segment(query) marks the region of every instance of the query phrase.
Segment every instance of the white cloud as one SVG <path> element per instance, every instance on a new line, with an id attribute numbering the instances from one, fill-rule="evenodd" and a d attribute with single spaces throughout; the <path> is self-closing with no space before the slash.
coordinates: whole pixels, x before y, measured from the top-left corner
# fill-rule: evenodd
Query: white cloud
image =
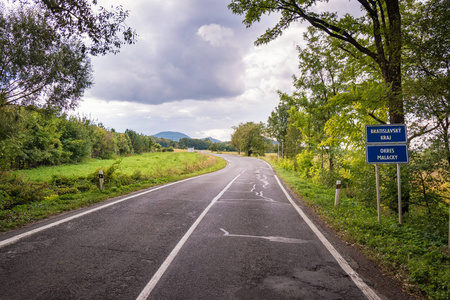
<path id="1" fill-rule="evenodd" d="M 198 29 L 197 34 L 204 40 L 210 43 L 214 47 L 221 47 L 226 46 L 228 47 L 233 44 L 233 40 L 234 34 L 233 29 L 222 26 L 218 24 L 212 24 L 208 25 L 203 25 Z"/>

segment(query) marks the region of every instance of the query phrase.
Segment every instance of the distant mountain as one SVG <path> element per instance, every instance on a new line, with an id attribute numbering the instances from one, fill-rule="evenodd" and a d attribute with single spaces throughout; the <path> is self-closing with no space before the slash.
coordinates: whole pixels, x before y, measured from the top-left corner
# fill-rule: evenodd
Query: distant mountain
<path id="1" fill-rule="evenodd" d="M 211 137 L 208 137 L 204 139 L 210 140 L 212 143 L 221 143 L 222 141 L 215 139 Z"/>
<path id="2" fill-rule="evenodd" d="M 152 136 L 159 138 L 170 139 L 168 140 L 178 141 L 183 138 L 187 138 L 190 139 L 190 137 L 182 133 L 178 132 L 164 131 L 165 132 L 161 132 L 154 135 Z"/>

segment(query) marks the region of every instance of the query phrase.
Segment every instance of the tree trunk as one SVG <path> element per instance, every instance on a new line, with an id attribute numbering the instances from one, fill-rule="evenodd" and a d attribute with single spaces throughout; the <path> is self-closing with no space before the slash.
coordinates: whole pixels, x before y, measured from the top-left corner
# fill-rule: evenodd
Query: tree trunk
<path id="1" fill-rule="evenodd" d="M 389 120 L 391 124 L 397 124 L 405 122 L 403 102 L 401 78 L 401 50 L 402 46 L 401 31 L 401 17 L 398 0 L 386 0 L 386 6 L 389 23 L 389 26 L 386 43 L 388 55 L 387 59 L 388 61 L 387 69 L 385 75 L 385 82 L 392 88 L 389 96 Z"/>

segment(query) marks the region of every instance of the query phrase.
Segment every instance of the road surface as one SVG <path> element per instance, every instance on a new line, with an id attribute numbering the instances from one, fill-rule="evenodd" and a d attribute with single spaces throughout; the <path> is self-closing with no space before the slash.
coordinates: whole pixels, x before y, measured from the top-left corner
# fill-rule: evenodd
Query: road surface
<path id="1" fill-rule="evenodd" d="M 357 273 L 359 265 L 354 261 L 348 262 L 320 231 L 314 223 L 295 202 L 295 197 L 289 194 L 266 162 L 253 158 L 224 155 L 229 165 L 221 171 L 113 199 L 92 207 L 56 217 L 0 236 L 0 299 L 303 299 L 390 299 L 392 292 L 380 290 L 383 286 Z"/>

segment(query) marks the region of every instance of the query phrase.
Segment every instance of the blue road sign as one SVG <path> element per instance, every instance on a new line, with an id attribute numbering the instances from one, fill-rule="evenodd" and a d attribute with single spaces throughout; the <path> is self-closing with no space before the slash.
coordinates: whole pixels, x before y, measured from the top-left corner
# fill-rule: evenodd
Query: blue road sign
<path id="1" fill-rule="evenodd" d="M 398 145 L 366 145 L 366 162 L 369 164 L 404 164 L 409 163 L 408 146 L 405 144 Z"/>
<path id="2" fill-rule="evenodd" d="M 365 129 L 366 135 L 366 144 L 373 144 L 396 143 L 407 143 L 407 139 L 406 128 L 405 124 L 391 124 L 387 125 L 366 125 Z"/>

